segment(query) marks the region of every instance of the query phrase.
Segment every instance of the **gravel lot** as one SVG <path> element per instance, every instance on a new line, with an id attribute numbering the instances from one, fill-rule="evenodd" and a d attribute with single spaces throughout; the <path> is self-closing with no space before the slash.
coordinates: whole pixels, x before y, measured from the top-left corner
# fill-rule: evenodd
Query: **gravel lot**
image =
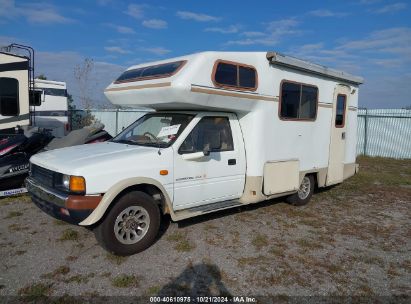
<path id="1" fill-rule="evenodd" d="M 324 190 L 314 195 L 310 203 L 303 207 L 289 206 L 281 199 L 200 217 L 177 223 L 167 222 L 158 241 L 145 252 L 126 258 L 112 256 L 98 246 L 91 231 L 55 220 L 37 209 L 28 196 L 0 199 L 0 295 L 21 295 L 33 299 L 46 295 L 60 296 L 129 295 L 143 296 L 158 295 L 248 295 L 257 296 L 276 295 L 283 299 L 295 295 L 344 296 L 411 296 L 411 161 L 401 161 L 378 158 L 360 158 L 360 173 L 341 185 Z"/>

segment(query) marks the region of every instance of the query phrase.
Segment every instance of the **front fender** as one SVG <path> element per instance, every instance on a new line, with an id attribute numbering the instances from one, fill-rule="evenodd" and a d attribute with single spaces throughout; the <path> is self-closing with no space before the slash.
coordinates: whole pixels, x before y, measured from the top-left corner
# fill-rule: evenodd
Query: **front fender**
<path id="1" fill-rule="evenodd" d="M 141 184 L 149 184 L 157 187 L 162 193 L 165 199 L 167 206 L 172 214 L 172 204 L 167 192 L 161 183 L 156 180 L 151 178 L 139 177 L 134 178 L 129 178 L 121 181 L 112 186 L 104 195 L 102 199 L 97 207 L 86 219 L 79 223 L 79 225 L 84 226 L 89 226 L 94 224 L 98 222 L 104 215 L 106 211 L 110 205 L 114 200 L 121 192 L 129 187 L 134 186 Z"/>

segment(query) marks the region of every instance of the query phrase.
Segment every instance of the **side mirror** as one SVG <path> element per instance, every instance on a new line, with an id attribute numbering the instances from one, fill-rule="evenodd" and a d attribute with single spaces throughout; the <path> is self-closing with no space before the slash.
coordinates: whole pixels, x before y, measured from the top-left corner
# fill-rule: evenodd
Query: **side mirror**
<path id="1" fill-rule="evenodd" d="M 210 149 L 209 148 L 205 148 L 202 153 L 205 155 L 203 156 L 209 156 L 210 154 Z"/>

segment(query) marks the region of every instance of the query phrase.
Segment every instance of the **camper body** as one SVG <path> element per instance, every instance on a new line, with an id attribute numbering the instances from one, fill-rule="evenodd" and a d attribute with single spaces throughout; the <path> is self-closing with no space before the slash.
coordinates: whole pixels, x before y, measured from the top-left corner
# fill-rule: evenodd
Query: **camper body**
<path id="1" fill-rule="evenodd" d="M 64 82 L 39 79 L 34 79 L 34 89 L 41 92 L 41 97 L 37 105 L 31 105 L 30 109 L 33 114 L 33 125 L 43 128 L 50 129 L 53 136 L 58 137 L 63 137 L 67 132 L 69 128 L 68 113 L 68 105 L 66 83 Z"/>
<path id="2" fill-rule="evenodd" d="M 14 127 L 29 125 L 30 121 L 29 108 L 29 71 L 30 61 L 28 57 L 20 56 L 12 53 L 0 51 L 0 134 L 10 134 L 14 133 Z"/>
<path id="3" fill-rule="evenodd" d="M 308 203 L 315 186 L 323 187 L 339 183 L 356 173 L 356 142 L 358 87 L 363 79 L 276 53 L 205 52 L 158 62 L 131 67 L 104 91 L 113 104 L 154 108 L 155 112 L 146 114 L 108 143 L 62 149 L 33 156 L 31 174 L 26 183 L 35 203 L 52 216 L 77 224 L 93 227 L 97 239 L 109 251 L 123 255 L 133 254 L 146 248 L 155 240 L 159 227 L 161 213 L 168 213 L 174 221 L 216 211 L 263 201 L 285 195 L 288 201 L 296 205 Z"/>

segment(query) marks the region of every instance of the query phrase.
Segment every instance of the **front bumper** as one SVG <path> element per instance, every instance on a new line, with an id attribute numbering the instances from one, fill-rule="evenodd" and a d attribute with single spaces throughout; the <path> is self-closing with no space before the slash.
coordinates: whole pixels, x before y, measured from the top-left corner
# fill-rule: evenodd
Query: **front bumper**
<path id="1" fill-rule="evenodd" d="M 29 177 L 25 181 L 26 187 L 32 199 L 36 206 L 46 213 L 55 218 L 73 224 L 78 224 L 88 217 L 97 206 L 102 196 L 82 196 L 61 194 L 46 188 L 39 184 L 33 178 Z"/>

